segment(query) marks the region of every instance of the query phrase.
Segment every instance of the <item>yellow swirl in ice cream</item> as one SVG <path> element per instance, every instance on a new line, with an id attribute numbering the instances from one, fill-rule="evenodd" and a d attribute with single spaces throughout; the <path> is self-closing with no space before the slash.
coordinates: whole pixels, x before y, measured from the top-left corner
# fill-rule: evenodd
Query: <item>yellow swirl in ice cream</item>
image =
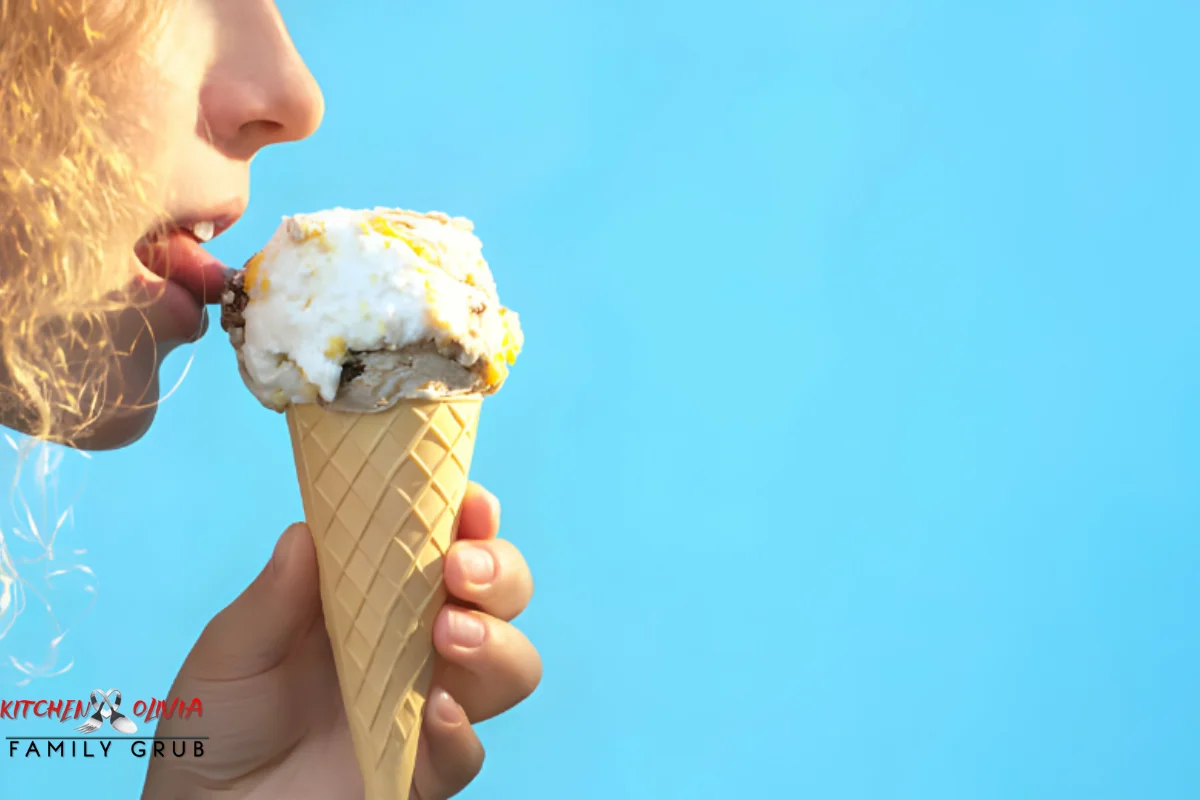
<path id="1" fill-rule="evenodd" d="M 436 212 L 419 213 L 394 209 L 354 210 L 338 209 L 286 217 L 270 241 L 231 281 L 224 296 L 222 322 L 237 350 L 239 367 L 247 386 L 264 405 L 280 411 L 295 403 L 317 403 L 330 407 L 364 412 L 384 410 L 404 398 L 431 398 L 498 391 L 524 343 L 518 316 L 500 304 L 494 280 L 470 221 Z"/>

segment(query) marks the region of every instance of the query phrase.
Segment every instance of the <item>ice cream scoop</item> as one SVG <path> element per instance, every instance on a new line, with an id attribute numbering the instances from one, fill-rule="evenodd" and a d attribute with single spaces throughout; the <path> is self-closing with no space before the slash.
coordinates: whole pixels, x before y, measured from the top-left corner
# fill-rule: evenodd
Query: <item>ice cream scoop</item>
<path id="1" fill-rule="evenodd" d="M 238 365 L 246 385 L 265 406 L 282 411 L 295 404 L 317 404 L 336 410 L 366 412 L 386 410 L 402 399 L 429 399 L 496 392 L 504 382 L 524 340 L 517 315 L 500 304 L 492 275 L 470 221 L 438 212 L 420 213 L 396 209 L 353 210 L 339 208 L 286 217 L 267 245 L 230 278 L 223 297 L 222 323 L 237 351 Z"/>

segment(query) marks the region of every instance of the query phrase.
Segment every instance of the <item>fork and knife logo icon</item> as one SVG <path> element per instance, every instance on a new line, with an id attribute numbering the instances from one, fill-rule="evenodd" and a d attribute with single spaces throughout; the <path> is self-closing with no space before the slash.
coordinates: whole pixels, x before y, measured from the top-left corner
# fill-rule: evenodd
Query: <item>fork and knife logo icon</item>
<path id="1" fill-rule="evenodd" d="M 111 689 L 107 692 L 97 689 L 90 693 L 88 707 L 85 712 L 95 710 L 88 719 L 74 730 L 84 734 L 92 734 L 103 726 L 105 719 L 117 731 L 124 734 L 132 734 L 137 732 L 137 726 L 129 717 L 119 712 L 122 696 L 121 692 L 116 689 Z"/>

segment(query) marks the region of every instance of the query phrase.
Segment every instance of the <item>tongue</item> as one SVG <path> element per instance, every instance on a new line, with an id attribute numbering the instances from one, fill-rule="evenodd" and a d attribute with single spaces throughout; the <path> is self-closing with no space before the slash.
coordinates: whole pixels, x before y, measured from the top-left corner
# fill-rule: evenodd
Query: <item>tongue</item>
<path id="1" fill-rule="evenodd" d="M 134 250 L 144 265 L 156 274 L 188 289 L 200 302 L 208 304 L 220 302 L 226 268 L 220 261 L 203 249 L 192 235 L 179 231 L 174 231 L 151 244 L 141 243 Z"/>

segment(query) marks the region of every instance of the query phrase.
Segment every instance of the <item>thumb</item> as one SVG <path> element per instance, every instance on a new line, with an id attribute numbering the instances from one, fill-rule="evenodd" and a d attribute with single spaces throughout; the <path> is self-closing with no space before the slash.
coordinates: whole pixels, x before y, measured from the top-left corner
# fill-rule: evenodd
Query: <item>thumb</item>
<path id="1" fill-rule="evenodd" d="M 280 537 L 270 561 L 247 589 L 209 623 L 188 657 L 183 670 L 193 677 L 210 680 L 235 680 L 261 674 L 277 666 L 320 619 L 319 581 L 316 554 L 308 526 L 300 523 L 290 526 Z"/>

